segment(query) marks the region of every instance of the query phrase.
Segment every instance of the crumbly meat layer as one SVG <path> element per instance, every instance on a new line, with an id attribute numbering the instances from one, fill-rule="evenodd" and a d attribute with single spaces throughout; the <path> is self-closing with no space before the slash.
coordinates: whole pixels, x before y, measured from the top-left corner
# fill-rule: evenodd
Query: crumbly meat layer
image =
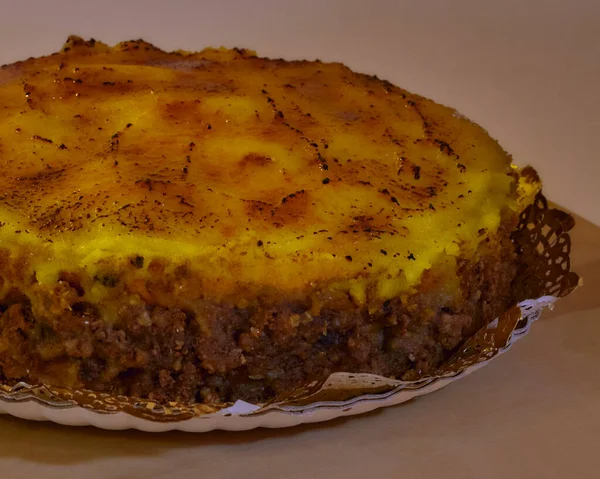
<path id="1" fill-rule="evenodd" d="M 117 320 L 108 321 L 93 304 L 82 301 L 77 282 L 67 275 L 61 283 L 62 293 L 54 295 L 56 304 L 48 304 L 48 313 L 42 318 L 34 316 L 30 298 L 14 288 L 3 300 L 0 321 L 0 371 L 5 380 L 43 381 L 56 385 L 78 387 L 161 400 L 175 400 L 217 403 L 236 400 L 263 401 L 313 380 L 322 379 L 337 371 L 372 373 L 399 378 L 407 374 L 419 376 L 429 373 L 453 352 L 465 339 L 509 307 L 514 301 L 511 286 L 516 269 L 514 246 L 507 234 L 502 241 L 485 243 L 474 259 L 457 261 L 455 274 L 461 279 L 458 295 L 449 295 L 444 286 L 448 277 L 447 272 L 431 270 L 424 275 L 417 292 L 407 297 L 386 301 L 373 311 L 357 308 L 349 295 L 332 299 L 315 315 L 311 315 L 312 300 L 271 296 L 245 308 L 206 302 L 191 309 L 145 304 L 121 305 Z M 16 274 L 18 270 L 5 253 L 0 258 L 5 272 Z"/>

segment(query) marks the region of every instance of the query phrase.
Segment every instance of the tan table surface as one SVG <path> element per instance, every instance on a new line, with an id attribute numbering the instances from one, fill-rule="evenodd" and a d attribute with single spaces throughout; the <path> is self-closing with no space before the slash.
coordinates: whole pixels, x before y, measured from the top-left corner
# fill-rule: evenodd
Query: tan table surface
<path id="1" fill-rule="evenodd" d="M 338 478 L 393 477 L 496 478 L 519 477 L 542 478 L 600 478 L 600 373 L 600 228 L 580 219 L 572 236 L 574 243 L 573 268 L 585 278 L 584 286 L 560 302 L 534 326 L 530 335 L 515 345 L 512 350 L 476 373 L 451 385 L 443 390 L 410 403 L 355 417 L 312 426 L 301 426 L 285 430 L 257 430 L 240 433 L 215 432 L 206 434 L 170 433 L 152 435 L 134 431 L 112 432 L 88 428 L 70 428 L 0 416 L 0 467 L 6 478 L 98 478 L 115 479 L 223 477 L 262 478 L 266 477 L 299 478 L 319 477 Z"/>
<path id="2" fill-rule="evenodd" d="M 600 127 L 600 0 L 505 0 L 485 3 L 479 0 L 289 0 L 140 0 L 88 2 L 77 0 L 0 1 L 0 64 L 56 51 L 70 32 L 110 42 L 142 37 L 166 49 L 219 45 L 249 47 L 264 55 L 339 60 L 363 72 L 373 72 L 402 86 L 452 106 L 486 127 L 515 158 L 517 164 L 531 163 L 540 170 L 548 196 L 600 225 L 598 138 Z M 574 233 L 573 267 L 585 278 L 585 285 L 535 324 L 531 333 L 506 354 L 478 372 L 438 392 L 414 402 L 349 419 L 285 430 L 258 430 L 244 433 L 168 434 L 152 435 L 135 432 L 110 432 L 87 428 L 69 428 L 0 416 L 0 472 L 6 478 L 66 479 L 219 478 L 386 478 L 390 477 L 499 478 L 600 478 L 600 228 L 581 219 Z"/>

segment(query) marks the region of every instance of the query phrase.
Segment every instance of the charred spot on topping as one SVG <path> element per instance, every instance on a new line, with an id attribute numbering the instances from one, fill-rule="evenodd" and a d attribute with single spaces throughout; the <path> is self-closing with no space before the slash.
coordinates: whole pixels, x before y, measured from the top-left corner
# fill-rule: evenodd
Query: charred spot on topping
<path id="1" fill-rule="evenodd" d="M 380 250 L 381 254 L 386 255 L 388 254 L 386 250 L 382 249 Z"/>
<path id="2" fill-rule="evenodd" d="M 258 200 L 244 200 L 247 206 L 246 208 L 247 214 L 251 217 L 259 218 L 263 216 L 263 213 L 267 213 L 269 211 L 273 211 L 271 215 L 274 215 L 274 210 L 271 209 L 272 205 L 266 202 Z"/>
<path id="3" fill-rule="evenodd" d="M 75 35 L 69 35 L 65 44 L 63 48 L 64 51 L 69 51 L 73 47 L 94 47 L 96 43 L 96 40 L 92 38 L 86 42 L 82 37 Z"/>
<path id="4" fill-rule="evenodd" d="M 116 286 L 118 284 L 119 280 L 118 276 L 117 276 L 113 274 L 110 274 L 106 273 L 108 274 L 103 274 L 95 275 L 93 278 L 95 281 L 106 287 L 112 288 Z"/>
<path id="5" fill-rule="evenodd" d="M 143 179 L 141 179 L 136 181 L 135 184 L 139 186 L 143 186 L 149 190 L 147 191 L 152 191 L 153 189 L 153 182 L 151 179 L 147 178 Z"/>
<path id="6" fill-rule="evenodd" d="M 305 190 L 299 190 L 297 191 L 289 194 L 281 200 L 281 202 L 282 204 L 287 202 L 287 201 L 292 199 L 296 197 L 305 193 Z"/>
<path id="7" fill-rule="evenodd" d="M 29 182 L 33 186 L 43 187 L 46 183 L 50 182 L 54 182 L 61 179 L 65 179 L 67 170 L 66 168 L 56 169 L 52 168 L 27 176 L 20 176 L 15 179 L 19 182 Z"/>
<path id="8" fill-rule="evenodd" d="M 262 240 L 258 240 L 257 242 L 257 246 L 260 247 L 264 246 L 263 245 L 263 241 Z"/>
<path id="9" fill-rule="evenodd" d="M 39 140 L 46 143 L 53 143 L 53 140 L 43 137 L 39 135 L 33 135 L 32 138 L 34 140 Z"/>
<path id="10" fill-rule="evenodd" d="M 447 142 L 438 139 L 434 139 L 434 144 L 436 144 L 441 152 L 446 154 L 450 156 L 454 156 L 459 159 L 459 156 L 458 156 Z"/>
<path id="11" fill-rule="evenodd" d="M 241 167 L 252 166 L 259 166 L 259 167 L 268 165 L 268 164 L 272 163 L 272 159 L 264 155 L 259 154 L 255 153 L 249 153 L 242 158 L 239 163 Z"/>
<path id="12" fill-rule="evenodd" d="M 409 252 L 409 256 L 408 254 L 407 259 L 412 260 L 416 260 L 415 256 L 414 255 L 414 254 Z"/>
<path id="13" fill-rule="evenodd" d="M 194 204 L 190 203 L 188 200 L 188 199 L 181 195 L 175 195 L 176 198 L 178 198 L 179 202 L 180 205 L 189 206 L 187 207 L 194 208 Z"/>
<path id="14" fill-rule="evenodd" d="M 419 180 L 421 176 L 420 174 L 421 168 L 420 166 L 414 165 L 413 166 L 413 176 L 415 180 Z"/>
<path id="15" fill-rule="evenodd" d="M 325 177 L 322 181 L 322 184 L 326 184 L 330 183 L 330 179 L 326 177 L 326 179 Z"/>
<path id="16" fill-rule="evenodd" d="M 383 79 L 381 79 L 380 82 L 384 89 L 387 93 L 391 92 L 392 90 L 396 88 L 392 83 L 387 80 Z"/>
<path id="17" fill-rule="evenodd" d="M 430 210 L 435 211 L 436 211 L 436 210 L 433 204 L 431 203 L 429 203 L 429 206 L 428 206 Z"/>
<path id="18" fill-rule="evenodd" d="M 299 190 L 273 203 L 256 200 L 243 200 L 246 205 L 246 212 L 251 220 L 258 219 L 256 220 L 266 221 L 277 229 L 281 228 L 285 225 L 294 225 L 303 224 L 309 221 L 312 217 L 310 213 L 311 209 L 311 205 L 309 196 L 306 190 Z"/>
<path id="19" fill-rule="evenodd" d="M 350 262 L 352 261 L 352 256 L 348 255 L 344 257 L 346 258 L 345 259 Z"/>
<path id="20" fill-rule="evenodd" d="M 171 184 L 171 181 L 160 180 L 156 180 L 149 178 L 144 178 L 135 181 L 134 184 L 139 187 L 144 188 L 151 192 L 157 188 L 164 190 L 167 186 Z"/>
<path id="21" fill-rule="evenodd" d="M 138 255 L 130 259 L 130 263 L 135 267 L 139 269 L 143 268 L 144 264 L 144 257 Z"/>
<path id="22" fill-rule="evenodd" d="M 399 201 L 398 200 L 395 196 L 392 196 L 390 199 L 392 203 L 394 203 L 398 205 L 400 205 Z"/>

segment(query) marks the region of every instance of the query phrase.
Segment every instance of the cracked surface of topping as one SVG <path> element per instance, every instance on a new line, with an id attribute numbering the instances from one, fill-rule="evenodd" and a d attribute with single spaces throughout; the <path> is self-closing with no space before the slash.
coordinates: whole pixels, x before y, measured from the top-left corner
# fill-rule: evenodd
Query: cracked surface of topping
<path id="1" fill-rule="evenodd" d="M 71 37 L 60 53 L 0 68 L 0 241 L 32 245 L 30 263 L 39 281 L 55 281 L 67 265 L 94 272 L 105 258 L 117 258 L 167 258 L 172 266 L 188 264 L 214 288 L 225 291 L 250 285 L 296 290 L 312 284 L 344 280 L 358 302 L 364 297 L 367 283 L 374 283 L 379 297 L 392 297 L 419 281 L 423 272 L 445 258 L 470 254 L 485 235 L 492 235 L 500 223 L 502 210 L 516 208 L 516 176 L 509 156 L 483 129 L 447 108 L 371 76 L 356 73 L 341 64 L 264 59 L 247 50 L 206 49 L 198 53 L 164 52 L 141 40 L 112 46 Z"/>

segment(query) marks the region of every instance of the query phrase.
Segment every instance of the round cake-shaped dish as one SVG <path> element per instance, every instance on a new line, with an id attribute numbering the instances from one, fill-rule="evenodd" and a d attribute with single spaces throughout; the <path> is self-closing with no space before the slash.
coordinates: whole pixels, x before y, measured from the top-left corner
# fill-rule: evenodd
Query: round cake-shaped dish
<path id="1" fill-rule="evenodd" d="M 540 188 L 538 181 L 524 180 L 505 151 L 480 127 L 447 108 L 374 77 L 356 73 L 341 64 L 264 59 L 247 50 L 206 49 L 198 53 L 164 52 L 142 41 L 122 43 L 114 47 L 72 36 L 60 53 L 0 68 L 0 377 L 166 400 L 217 402 L 236 400 L 262 401 L 338 371 L 373 373 L 396 378 L 425 376 L 477 330 L 514 303 L 511 287 L 519 260 L 510 237 L 520 213 Z"/>

